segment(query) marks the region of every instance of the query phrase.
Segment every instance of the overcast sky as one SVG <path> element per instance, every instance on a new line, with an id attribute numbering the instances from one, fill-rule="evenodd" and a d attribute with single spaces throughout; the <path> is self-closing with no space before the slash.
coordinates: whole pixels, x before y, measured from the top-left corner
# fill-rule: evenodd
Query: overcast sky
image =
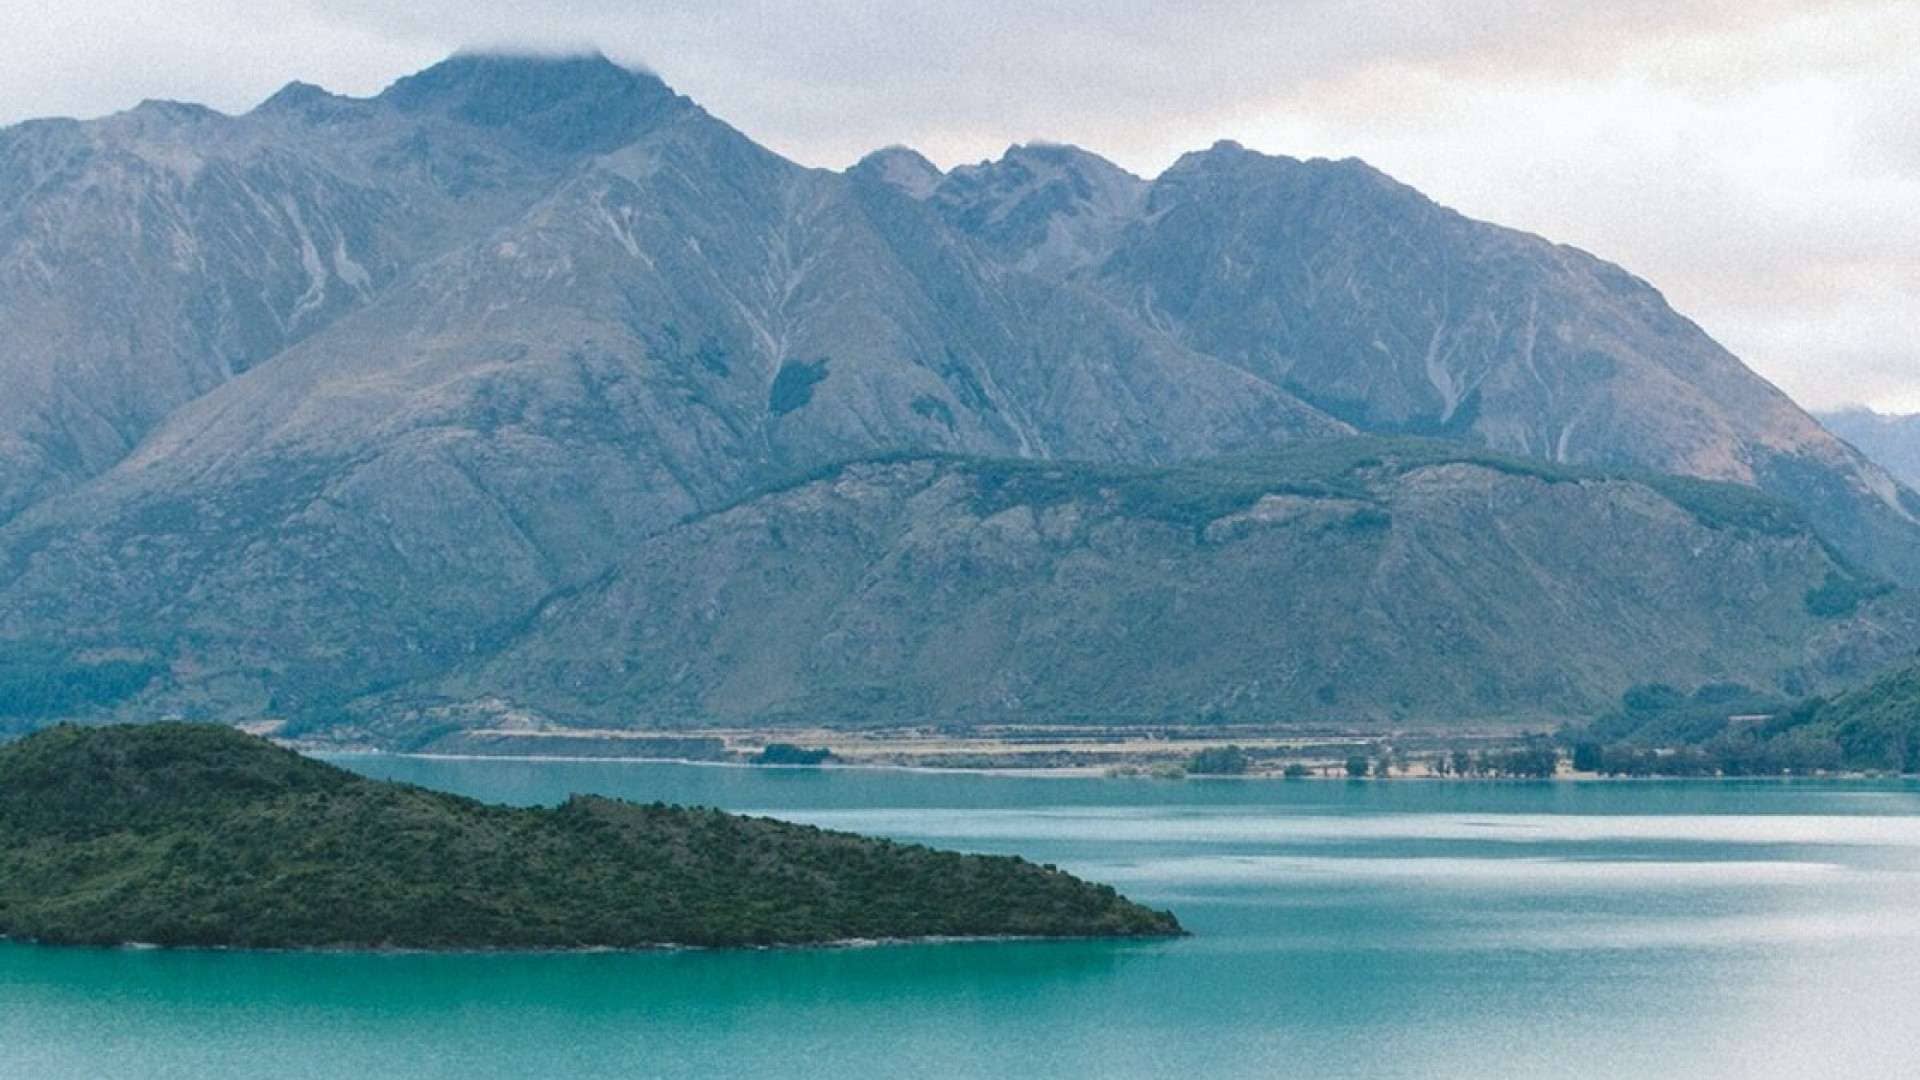
<path id="1" fill-rule="evenodd" d="M 841 168 L 881 144 L 911 144 L 943 166 L 997 156 L 1009 142 L 1043 139 L 1077 143 L 1150 177 L 1183 152 L 1225 138 L 1292 156 L 1360 156 L 1461 211 L 1579 245 L 1639 272 L 1754 367 L 1811 408 L 1855 402 L 1920 412 L 1920 0 L 1451 0 L 1187 0 L 1180 4 L 1126 0 L 824 0 L 817 2 L 570 0 L 6 0 L 0 7 L 0 124 L 41 115 L 99 116 L 159 96 L 243 111 L 294 77 L 360 96 L 465 46 L 591 47 L 650 69 L 756 139 L 803 163 Z"/>

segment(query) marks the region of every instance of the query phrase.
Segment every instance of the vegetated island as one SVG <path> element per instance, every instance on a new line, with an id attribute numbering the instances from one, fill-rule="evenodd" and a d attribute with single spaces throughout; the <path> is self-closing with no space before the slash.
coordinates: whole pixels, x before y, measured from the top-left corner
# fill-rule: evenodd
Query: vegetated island
<path id="1" fill-rule="evenodd" d="M 229 728 L 192 723 L 51 728 L 0 748 L 0 936 L 50 943 L 289 948 L 462 949 L 802 945 L 866 939 L 1155 936 L 1182 933 L 1175 916 L 1134 904 L 1110 888 L 1017 857 L 967 855 L 712 810 L 576 796 L 557 807 L 515 808 L 359 776 Z"/>

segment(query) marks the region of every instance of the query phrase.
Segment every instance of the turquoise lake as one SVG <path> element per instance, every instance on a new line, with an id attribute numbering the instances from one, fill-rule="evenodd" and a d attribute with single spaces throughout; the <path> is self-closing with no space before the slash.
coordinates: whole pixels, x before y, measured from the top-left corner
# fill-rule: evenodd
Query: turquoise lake
<path id="1" fill-rule="evenodd" d="M 1904 783 L 1553 783 L 1150 781 L 576 762 L 458 761 L 355 756 L 336 760 L 361 771 L 503 802 L 550 802 L 576 791 L 711 805 L 969 850 L 1019 853 L 1117 886 L 1137 900 L 1174 909 L 1194 936 L 1154 943 L 980 943 L 793 951 L 474 955 L 257 954 L 0 947 L 0 1078 L 745 1077 L 1699 1077 L 1916 1076 L 1920 1052 L 1920 786 Z"/>

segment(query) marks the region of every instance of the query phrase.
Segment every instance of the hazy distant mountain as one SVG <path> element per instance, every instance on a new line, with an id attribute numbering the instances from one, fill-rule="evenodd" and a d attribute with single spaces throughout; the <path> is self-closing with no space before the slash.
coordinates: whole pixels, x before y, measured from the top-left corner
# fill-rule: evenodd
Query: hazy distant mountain
<path id="1" fill-rule="evenodd" d="M 1882 414 L 1869 409 L 1857 407 L 1816 414 L 1821 423 L 1830 431 L 1851 444 L 1907 486 L 1920 485 L 1920 414 Z"/>
<path id="2" fill-rule="evenodd" d="M 803 168 L 766 151 L 658 81 L 600 60 L 462 56 L 357 100 L 295 83 L 244 117 L 161 103 L 96 122 L 40 121 L 0 132 L 0 520 L 0 637 L 28 656 L 138 657 L 158 673 L 141 698 L 192 714 L 302 713 L 481 673 L 502 647 L 526 648 L 527 620 L 625 576 L 632 555 L 752 493 L 839 461 L 888 452 L 1148 464 L 1194 461 L 1364 432 L 1429 434 L 1558 461 L 1670 471 L 1753 484 L 1790 500 L 1859 567 L 1908 581 L 1920 576 L 1920 535 L 1905 491 L 1676 314 L 1644 283 L 1585 254 L 1459 217 L 1356 162 L 1299 162 L 1217 145 L 1148 182 L 1074 147 L 1032 146 L 945 175 L 909 149 L 882 150 L 843 174 Z M 1809 586 L 1759 556 L 1740 563 L 1750 593 L 1796 597 Z M 766 631 L 804 641 L 818 630 L 805 604 Z M 1581 701 L 1633 665 L 1621 661 L 1557 699 Z M 1204 574 L 1194 553 L 1167 551 L 1165 574 Z M 1784 622 L 1764 669 L 1794 669 Z M 1408 644 L 1366 656 L 1407 665 L 1426 654 Z M 1471 699 L 1409 697 L 1409 710 Z"/>

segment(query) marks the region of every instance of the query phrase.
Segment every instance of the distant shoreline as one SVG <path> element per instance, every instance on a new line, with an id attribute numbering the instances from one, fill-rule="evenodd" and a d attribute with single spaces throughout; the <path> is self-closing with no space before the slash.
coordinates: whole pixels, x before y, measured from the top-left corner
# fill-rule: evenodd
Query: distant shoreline
<path id="1" fill-rule="evenodd" d="M 684 757 L 656 756 L 504 753 L 494 754 L 480 752 L 454 753 L 385 750 L 378 748 L 330 749 L 294 746 L 301 751 L 326 760 L 356 757 L 379 757 L 447 761 L 513 761 L 530 763 L 631 764 L 664 764 L 733 769 L 797 771 L 884 771 L 943 774 L 1112 778 L 1108 770 L 1099 766 L 1027 767 L 1014 766 L 980 767 L 920 765 L 906 763 L 830 761 L 812 765 L 755 762 L 744 760 L 710 760 Z"/>
<path id="2" fill-rule="evenodd" d="M 1550 777 L 1512 777 L 1443 775 L 1424 769 L 1412 769 L 1386 777 L 1343 775 L 1333 763 L 1319 763 L 1305 776 L 1286 776 L 1278 769 L 1258 769 L 1241 773 L 1156 775 L 1139 762 L 1117 762 L 1107 765 L 940 765 L 887 760 L 836 760 L 813 764 L 762 763 L 749 760 L 719 760 L 653 755 L 569 754 L 401 751 L 370 747 L 333 748 L 294 745 L 297 750 L 328 760 L 355 758 L 391 758 L 433 761 L 506 761 L 528 763 L 613 764 L 658 764 L 717 768 L 789 771 L 882 772 L 1043 779 L 1104 779 L 1121 781 L 1196 782 L 1221 781 L 1379 783 L 1399 782 L 1548 783 L 1627 783 L 1721 781 L 1790 783 L 1805 782 L 1918 781 L 1902 776 L 1864 772 L 1829 772 L 1806 775 L 1766 775 L 1630 776 L 1560 770 Z"/>

